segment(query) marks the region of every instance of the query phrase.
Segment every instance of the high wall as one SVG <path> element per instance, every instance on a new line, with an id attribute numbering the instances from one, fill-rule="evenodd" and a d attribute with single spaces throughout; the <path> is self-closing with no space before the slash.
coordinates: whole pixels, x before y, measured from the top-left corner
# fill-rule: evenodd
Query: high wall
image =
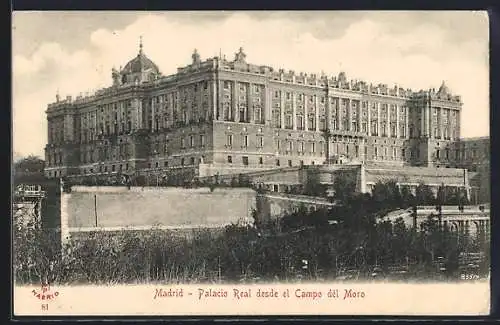
<path id="1" fill-rule="evenodd" d="M 102 229 L 111 231 L 122 228 L 136 229 L 149 229 L 156 226 L 160 228 L 215 228 L 238 222 L 252 222 L 251 214 L 256 205 L 255 194 L 253 190 L 240 188 L 222 189 L 216 189 L 212 192 L 207 188 L 190 189 L 174 188 L 149 188 L 133 187 L 129 190 L 125 187 L 95 187 L 73 186 L 71 193 L 62 193 L 62 204 L 61 222 L 63 226 L 63 239 L 72 232 L 86 231 Z"/>

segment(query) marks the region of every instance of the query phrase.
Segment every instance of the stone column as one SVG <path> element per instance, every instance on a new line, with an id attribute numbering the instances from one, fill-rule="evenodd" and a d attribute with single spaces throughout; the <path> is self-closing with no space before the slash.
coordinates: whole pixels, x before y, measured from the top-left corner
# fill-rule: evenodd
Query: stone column
<path id="1" fill-rule="evenodd" d="M 156 108 L 154 104 L 154 97 L 151 98 L 151 104 L 150 102 L 151 108 L 151 130 L 155 130 L 155 108 Z"/>
<path id="2" fill-rule="evenodd" d="M 409 139 L 409 118 L 410 110 L 408 106 L 405 106 L 405 113 L 404 111 L 405 117 L 405 138 L 408 139 Z"/>
<path id="3" fill-rule="evenodd" d="M 381 105 L 380 103 L 376 103 L 377 111 L 377 134 L 378 136 L 382 136 L 381 131 Z"/>
<path id="4" fill-rule="evenodd" d="M 136 109 L 137 116 L 136 123 L 136 129 L 141 129 L 144 127 L 143 114 L 142 100 L 141 99 L 137 99 L 135 100 L 136 104 Z"/>
<path id="5" fill-rule="evenodd" d="M 293 130 L 297 130 L 297 118 L 296 101 L 296 93 L 294 92 L 292 92 L 292 126 Z"/>
<path id="6" fill-rule="evenodd" d="M 237 82 L 235 81 L 233 81 L 232 85 L 233 87 L 232 91 L 233 103 L 232 101 L 233 106 L 232 108 L 233 112 L 232 114 L 234 117 L 234 121 L 236 122 L 240 122 L 240 117 L 238 104 L 239 102 L 237 86 Z"/>
<path id="7" fill-rule="evenodd" d="M 362 132 L 362 119 L 363 121 L 362 114 L 362 104 L 361 100 L 357 102 L 357 110 L 356 108 L 357 116 L 357 123 L 358 131 L 361 132 Z"/>
<path id="8" fill-rule="evenodd" d="M 348 99 L 348 104 L 347 108 L 348 116 L 348 131 L 354 131 L 352 127 L 352 99 Z"/>
<path id="9" fill-rule="evenodd" d="M 247 84 L 246 95 L 247 103 L 244 116 L 245 116 L 245 122 L 249 122 L 253 123 L 254 122 L 255 114 L 253 107 L 253 103 L 251 93 L 252 95 L 252 87 L 256 85 L 250 83 Z"/>
<path id="10" fill-rule="evenodd" d="M 280 108 L 281 124 L 281 128 L 284 129 L 285 129 L 285 118 L 284 114 L 285 106 L 285 96 L 284 91 L 280 90 Z"/>
<path id="11" fill-rule="evenodd" d="M 430 102 L 427 106 L 427 128 L 426 135 L 430 137 L 432 130 L 432 117 L 431 106 Z"/>
<path id="12" fill-rule="evenodd" d="M 315 126 L 316 132 L 320 131 L 319 126 L 319 105 L 317 96 L 315 96 L 314 99 L 315 118 Z M 327 96 L 326 100 L 329 100 Z"/>
<path id="13" fill-rule="evenodd" d="M 175 104 L 174 109 L 177 115 L 177 119 L 179 120 L 180 118 L 182 121 L 182 118 L 180 110 L 180 92 L 177 88 L 175 98 Z M 177 120 L 176 122 L 178 122 Z"/>
<path id="14" fill-rule="evenodd" d="M 339 96 L 337 99 L 337 103 L 336 107 L 333 107 L 334 110 L 337 109 L 337 126 L 338 130 L 343 130 L 343 99 L 341 99 Z M 341 103 L 342 100 L 342 104 Z"/>
<path id="15" fill-rule="evenodd" d="M 444 139 L 445 137 L 444 130 L 444 126 L 442 118 L 445 113 L 446 115 L 446 111 L 448 111 L 444 108 L 441 108 L 440 113 L 438 117 L 439 120 L 438 121 L 439 130 L 440 130 L 441 139 Z"/>
<path id="16" fill-rule="evenodd" d="M 264 88 L 264 105 L 260 105 L 262 106 L 264 110 L 265 122 L 266 125 L 272 125 L 272 97 L 271 90 L 268 86 L 267 83 Z"/>
<path id="17" fill-rule="evenodd" d="M 309 120 L 308 122 L 309 117 L 308 110 L 308 106 L 307 95 L 303 94 L 304 110 L 304 116 L 305 114 L 304 120 L 305 118 L 304 122 L 305 130 L 308 131 L 309 131 Z"/>
<path id="18" fill-rule="evenodd" d="M 400 118 L 400 114 L 399 112 L 400 108 L 397 104 L 396 107 L 396 137 L 399 138 L 400 138 L 401 134 L 400 133 L 400 127 L 399 122 Z"/>
<path id="19" fill-rule="evenodd" d="M 422 107 L 424 108 L 421 108 L 421 116 L 420 135 L 423 136 L 425 135 L 426 129 L 425 125 L 426 113 L 426 107 Z"/>
<path id="20" fill-rule="evenodd" d="M 217 81 L 215 75 L 212 84 L 212 99 L 213 111 L 213 115 L 212 119 L 214 120 L 218 120 L 220 118 L 219 113 L 218 115 L 219 109 L 217 103 Z"/>
<path id="21" fill-rule="evenodd" d="M 387 137 L 391 138 L 390 137 L 392 136 L 391 131 L 391 104 L 387 104 L 387 120 L 386 124 L 387 128 Z"/>
<path id="22" fill-rule="evenodd" d="M 368 108 L 367 115 L 367 126 L 368 136 L 371 136 L 371 103 L 369 100 L 367 103 L 367 110 Z"/>

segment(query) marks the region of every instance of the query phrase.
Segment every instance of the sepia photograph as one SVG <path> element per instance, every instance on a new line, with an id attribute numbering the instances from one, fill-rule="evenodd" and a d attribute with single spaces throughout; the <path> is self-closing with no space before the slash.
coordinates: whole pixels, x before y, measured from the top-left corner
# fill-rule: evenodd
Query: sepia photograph
<path id="1" fill-rule="evenodd" d="M 392 315 L 487 315 L 490 307 L 490 181 L 489 22 L 485 11 L 17 11 L 12 13 L 12 233 L 14 305 L 15 315 Z M 471 299 L 460 299 L 465 291 Z"/>

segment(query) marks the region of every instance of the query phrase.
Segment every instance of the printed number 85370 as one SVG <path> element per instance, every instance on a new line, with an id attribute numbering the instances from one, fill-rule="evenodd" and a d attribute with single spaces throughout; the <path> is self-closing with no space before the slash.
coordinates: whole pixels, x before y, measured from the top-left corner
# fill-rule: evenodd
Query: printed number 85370
<path id="1" fill-rule="evenodd" d="M 479 275 L 478 274 L 468 273 L 466 274 L 461 274 L 461 279 L 464 280 L 476 280 L 480 279 Z"/>

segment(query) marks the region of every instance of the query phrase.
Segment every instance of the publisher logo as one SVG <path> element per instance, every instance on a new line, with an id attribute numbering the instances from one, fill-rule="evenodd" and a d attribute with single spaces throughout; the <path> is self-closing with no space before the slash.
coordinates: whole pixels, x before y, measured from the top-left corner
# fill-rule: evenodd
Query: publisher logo
<path id="1" fill-rule="evenodd" d="M 32 292 L 33 296 L 40 300 L 50 301 L 55 299 L 59 294 L 59 292 L 57 291 L 52 290 L 49 284 L 44 282 L 39 290 L 33 289 Z"/>

